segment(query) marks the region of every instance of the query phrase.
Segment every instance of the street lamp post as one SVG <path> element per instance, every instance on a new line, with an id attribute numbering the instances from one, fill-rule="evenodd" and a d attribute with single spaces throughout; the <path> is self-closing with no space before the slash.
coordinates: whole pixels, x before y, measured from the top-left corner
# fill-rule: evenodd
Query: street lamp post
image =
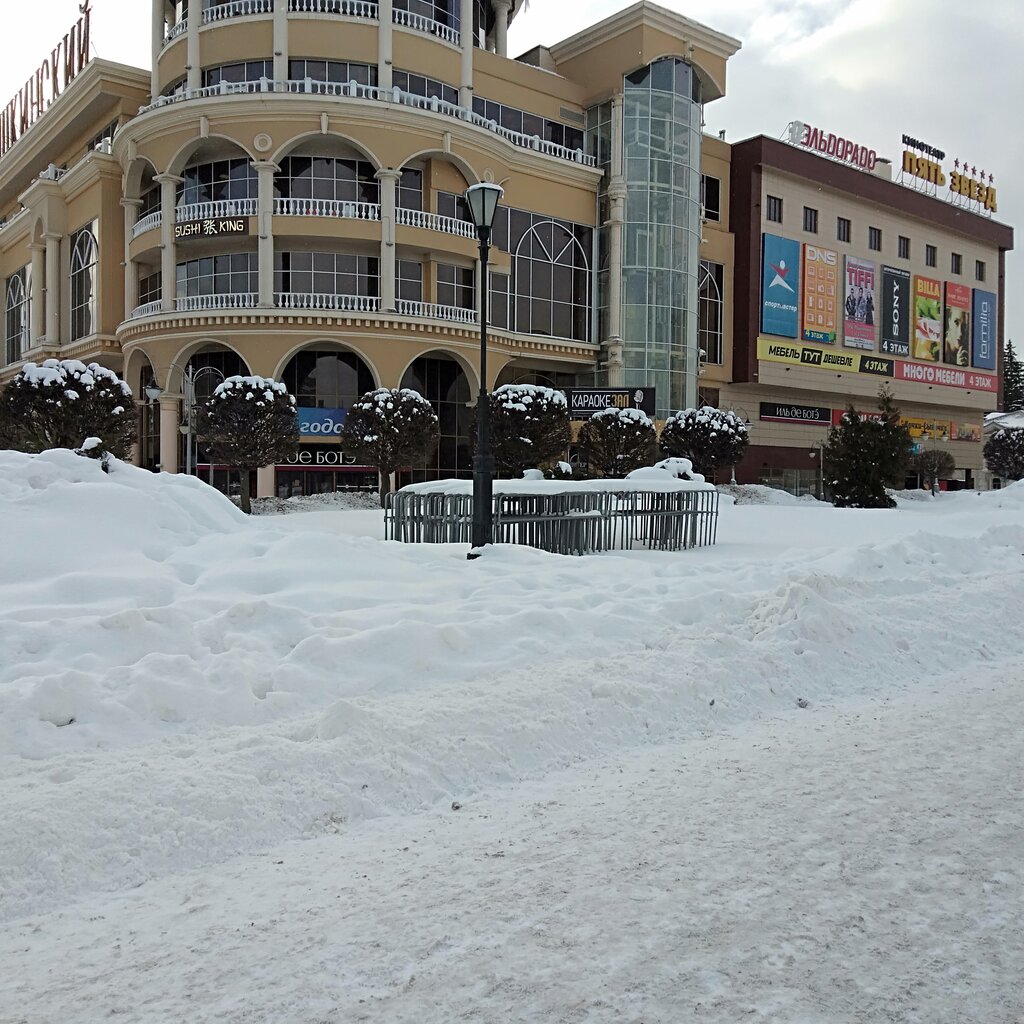
<path id="1" fill-rule="evenodd" d="M 503 189 L 496 184 L 485 182 L 471 186 L 464 195 L 478 237 L 481 267 L 480 292 L 480 385 L 477 406 L 477 442 L 473 462 L 473 514 L 470 559 L 479 557 L 483 549 L 492 539 L 492 516 L 494 461 L 490 447 L 490 408 L 487 387 L 487 328 L 488 264 L 491 233 L 498 204 L 503 194 Z"/>
<path id="2" fill-rule="evenodd" d="M 193 459 L 193 443 L 195 438 L 194 425 L 194 417 L 196 405 L 196 382 L 207 374 L 215 374 L 221 383 L 226 378 L 221 370 L 211 366 L 196 368 L 189 363 L 182 373 L 184 405 L 184 423 L 178 428 L 186 439 L 185 466 L 186 475 L 193 475 L 198 455 L 197 446 Z M 153 401 L 157 401 L 164 392 L 156 383 L 145 389 L 148 397 Z M 169 369 L 182 369 L 176 364 L 172 364 Z"/>

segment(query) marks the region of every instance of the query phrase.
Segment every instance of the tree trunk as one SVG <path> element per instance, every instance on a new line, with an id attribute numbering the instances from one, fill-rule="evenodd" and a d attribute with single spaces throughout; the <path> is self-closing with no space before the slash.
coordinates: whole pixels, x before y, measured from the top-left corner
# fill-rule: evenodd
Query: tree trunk
<path id="1" fill-rule="evenodd" d="M 380 504 L 382 509 L 386 507 L 386 498 L 390 492 L 391 470 L 382 466 L 379 469 L 379 494 Z"/>
<path id="2" fill-rule="evenodd" d="M 247 515 L 251 514 L 251 500 L 250 496 L 252 475 L 254 471 L 250 469 L 240 469 L 240 509 Z"/>

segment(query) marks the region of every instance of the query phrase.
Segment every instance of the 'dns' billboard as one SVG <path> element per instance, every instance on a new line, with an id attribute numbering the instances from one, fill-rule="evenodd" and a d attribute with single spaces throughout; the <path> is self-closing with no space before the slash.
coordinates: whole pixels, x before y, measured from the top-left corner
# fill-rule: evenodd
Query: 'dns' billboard
<path id="1" fill-rule="evenodd" d="M 803 249 L 803 295 L 802 340 L 834 345 L 837 335 L 837 312 L 839 288 L 839 258 L 837 253 L 831 250 L 805 243 Z"/>

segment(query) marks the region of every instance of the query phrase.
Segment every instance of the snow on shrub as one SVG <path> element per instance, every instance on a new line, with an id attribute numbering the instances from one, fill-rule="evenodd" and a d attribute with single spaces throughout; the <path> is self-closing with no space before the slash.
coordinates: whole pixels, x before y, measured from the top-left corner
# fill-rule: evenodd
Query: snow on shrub
<path id="1" fill-rule="evenodd" d="M 524 469 L 534 467 L 557 458 L 567 450 L 571 436 L 567 401 L 563 392 L 542 386 L 523 384 L 512 384 L 500 387 L 490 394 L 490 418 L 492 451 L 498 468 L 506 475 L 514 479 L 521 476 Z"/>
<path id="2" fill-rule="evenodd" d="M 607 408 L 596 413 L 581 426 L 576 442 L 591 472 L 606 477 L 621 478 L 631 471 L 648 464 L 656 447 L 657 435 L 653 421 L 642 410 L 634 408 Z"/>
<path id="3" fill-rule="evenodd" d="M 749 441 L 747 424 L 734 411 L 705 406 L 682 410 L 669 417 L 661 433 L 660 446 L 665 456 L 686 458 L 705 475 L 714 474 L 717 470 L 737 465 L 742 459 Z"/>
<path id="4" fill-rule="evenodd" d="M 98 438 L 101 449 L 122 460 L 128 459 L 136 437 L 136 419 L 132 391 L 113 371 L 96 363 L 85 364 L 77 360 L 49 359 L 40 364 L 28 362 L 0 393 L 0 447 L 35 453 L 54 448 L 77 449 L 87 437 Z"/>
<path id="5" fill-rule="evenodd" d="M 1017 480 L 1024 479 L 1024 428 L 1000 428 L 986 442 L 983 451 L 984 457 L 990 469 L 1005 480 Z"/>

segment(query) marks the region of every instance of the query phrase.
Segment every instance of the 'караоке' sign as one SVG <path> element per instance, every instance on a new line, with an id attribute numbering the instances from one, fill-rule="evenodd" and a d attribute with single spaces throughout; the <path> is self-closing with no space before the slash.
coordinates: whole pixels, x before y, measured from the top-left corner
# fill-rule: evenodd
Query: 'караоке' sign
<path id="1" fill-rule="evenodd" d="M 760 337 L 757 344 L 757 356 L 759 360 L 846 373 L 864 374 L 963 389 L 991 392 L 998 392 L 998 380 L 996 376 L 969 369 L 896 360 L 870 355 L 828 350 L 765 337 Z"/>
<path id="2" fill-rule="evenodd" d="M 225 236 L 244 236 L 249 234 L 249 219 L 245 217 L 233 217 L 229 218 L 212 218 L 176 223 L 174 229 L 175 241 L 199 238 L 205 238 Z"/>
<path id="3" fill-rule="evenodd" d="M 80 5 L 81 16 L 12 100 L 0 110 L 0 156 L 7 152 L 28 130 L 49 106 L 82 70 L 88 62 L 90 44 L 91 0 L 85 0 Z"/>
<path id="4" fill-rule="evenodd" d="M 569 410 L 570 420 L 587 420 L 596 413 L 608 408 L 622 409 L 627 408 L 638 408 L 652 418 L 655 414 L 655 387 L 641 388 L 573 388 L 565 389 Z"/>

